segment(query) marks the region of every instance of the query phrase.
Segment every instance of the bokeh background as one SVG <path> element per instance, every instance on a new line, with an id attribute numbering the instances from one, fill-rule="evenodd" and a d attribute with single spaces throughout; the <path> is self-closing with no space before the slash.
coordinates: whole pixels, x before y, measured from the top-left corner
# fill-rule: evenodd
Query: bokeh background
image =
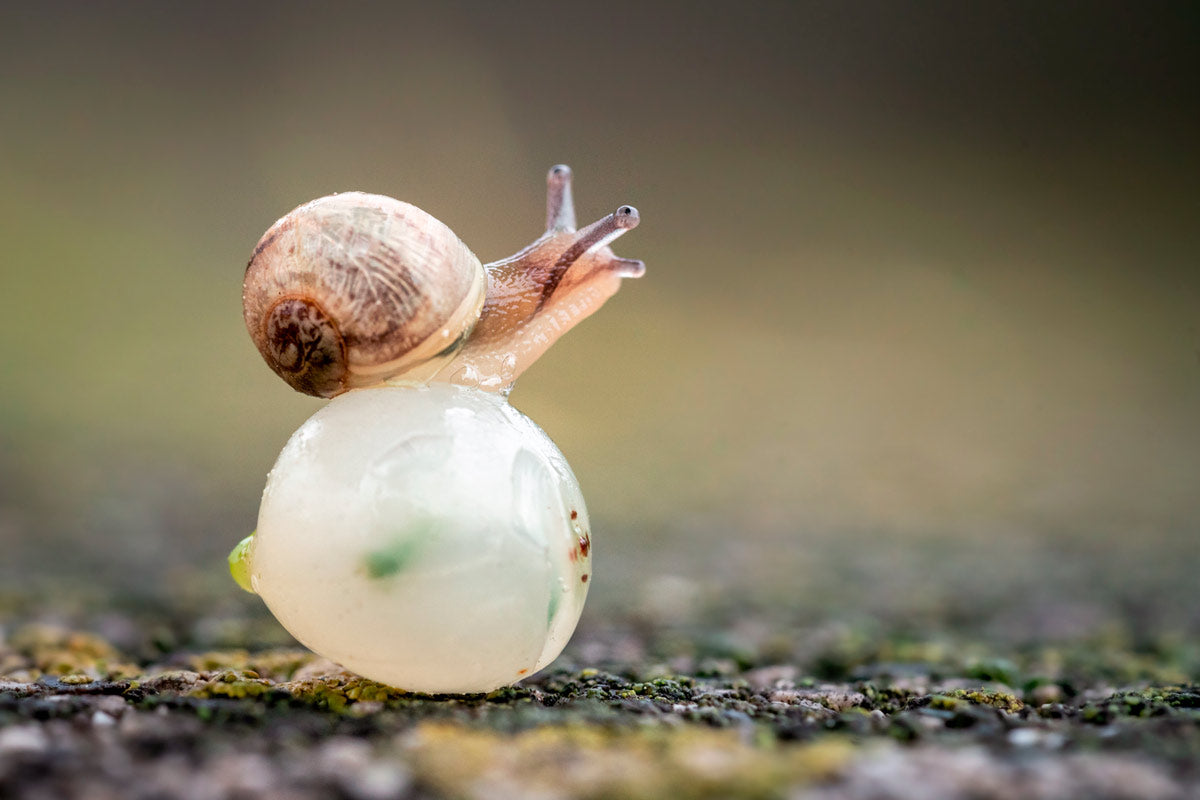
<path id="1" fill-rule="evenodd" d="M 0 14 L 0 288 L 6 345 L 0 350 L 0 589 L 9 607 L 53 614 L 131 605 L 263 613 L 228 581 L 223 556 L 253 526 L 264 476 L 287 437 L 320 403 L 293 393 L 263 366 L 240 322 L 241 271 L 259 234 L 294 205 L 334 190 L 364 189 L 415 202 L 447 223 L 486 261 L 512 253 L 541 232 L 545 169 L 560 160 L 573 165 L 581 222 L 629 201 L 641 209 L 644 224 L 617 244 L 617 254 L 645 259 L 649 268 L 523 377 L 511 399 L 555 438 L 583 482 L 598 538 L 598 573 L 584 625 L 630 613 L 661 622 L 721 606 L 734 623 L 747 607 L 793 619 L 873 619 L 886 626 L 964 625 L 1011 637 L 1081 637 L 1112 629 L 1192 634 L 1200 630 L 1200 124 L 1200 15 L 1193 4 L 879 2 L 846 3 L 199 4 L 89 3 L 5 4 Z"/>

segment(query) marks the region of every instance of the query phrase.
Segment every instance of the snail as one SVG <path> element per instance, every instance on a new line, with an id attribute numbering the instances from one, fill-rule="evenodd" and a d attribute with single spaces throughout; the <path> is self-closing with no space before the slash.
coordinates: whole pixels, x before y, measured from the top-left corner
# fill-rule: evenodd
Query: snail
<path id="1" fill-rule="evenodd" d="M 609 244 L 640 221 L 637 210 L 627 205 L 576 231 L 570 168 L 559 164 L 548 172 L 546 233 L 512 257 L 483 265 L 448 227 L 417 207 L 385 196 L 355 192 L 330 195 L 302 205 L 275 223 L 258 242 L 246 270 L 243 297 L 245 325 L 268 366 L 294 389 L 331 400 L 292 434 L 267 478 L 255 532 L 230 553 L 230 568 L 241 587 L 258 594 L 285 629 L 308 648 L 363 676 L 404 690 L 431 693 L 488 692 L 537 672 L 558 657 L 578 622 L 591 578 L 591 531 L 583 496 L 565 457 L 541 429 L 506 401 L 514 382 L 556 339 L 611 298 L 624 278 L 642 276 L 644 263 L 615 256 Z"/>

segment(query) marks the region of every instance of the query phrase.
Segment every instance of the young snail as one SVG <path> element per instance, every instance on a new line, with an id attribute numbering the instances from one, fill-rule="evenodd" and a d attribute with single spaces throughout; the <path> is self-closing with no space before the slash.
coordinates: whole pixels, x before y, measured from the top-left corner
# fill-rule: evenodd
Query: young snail
<path id="1" fill-rule="evenodd" d="M 489 691 L 532 674 L 556 658 L 573 632 L 586 597 L 591 569 L 591 536 L 583 496 L 563 455 L 540 428 L 509 405 L 506 398 L 516 378 L 558 338 L 615 294 L 623 278 L 643 275 L 643 262 L 616 257 L 608 245 L 640 220 L 628 205 L 576 231 L 569 167 L 558 165 L 548 173 L 547 230 L 540 238 L 510 258 L 483 265 L 448 227 L 414 206 L 383 196 L 353 192 L 324 197 L 301 206 L 272 225 L 257 245 L 246 270 L 243 298 L 246 326 L 269 367 L 298 391 L 333 399 L 292 435 L 268 477 L 255 533 L 235 548 L 229 561 L 238 584 L 260 595 L 285 629 L 308 647 L 366 677 L 412 691 L 458 693 Z"/>

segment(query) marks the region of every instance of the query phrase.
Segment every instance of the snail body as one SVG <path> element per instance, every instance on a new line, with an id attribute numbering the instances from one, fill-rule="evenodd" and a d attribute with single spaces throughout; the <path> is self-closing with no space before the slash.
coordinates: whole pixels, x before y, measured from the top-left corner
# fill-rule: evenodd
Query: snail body
<path id="1" fill-rule="evenodd" d="M 591 533 L 582 493 L 565 457 L 538 426 L 507 403 L 514 379 L 563 333 L 614 294 L 622 278 L 642 275 L 642 262 L 615 257 L 609 243 L 638 222 L 637 211 L 628 206 L 576 231 L 568 168 L 559 165 L 548 173 L 547 231 L 531 245 L 508 259 L 483 265 L 448 228 L 418 208 L 391 198 L 354 192 L 325 197 L 299 207 L 267 230 L 248 264 L 243 296 L 246 327 L 271 368 L 298 391 L 333 399 L 292 435 L 268 477 L 255 533 L 236 548 L 229 561 L 240 584 L 260 595 L 283 626 L 305 645 L 361 675 L 411 691 L 462 693 L 489 691 L 535 673 L 559 655 L 579 619 L 591 574 Z"/>

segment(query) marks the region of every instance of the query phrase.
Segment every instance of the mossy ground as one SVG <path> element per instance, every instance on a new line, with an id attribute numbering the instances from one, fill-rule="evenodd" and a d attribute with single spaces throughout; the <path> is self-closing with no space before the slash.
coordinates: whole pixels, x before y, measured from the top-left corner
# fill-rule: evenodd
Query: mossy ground
<path id="1" fill-rule="evenodd" d="M 11 626 L 0 644 L 0 796 L 173 797 L 747 797 L 1188 797 L 1200 788 L 1200 649 L 1177 640 L 1131 645 L 1122 637 L 993 653 L 969 638 L 870 637 L 850 627 L 789 632 L 797 638 L 791 654 L 777 633 L 753 641 L 686 626 L 650 626 L 632 621 L 584 631 L 557 665 L 517 686 L 478 696 L 416 696 L 360 678 L 295 646 L 196 648 L 176 639 L 168 649 L 147 639 L 126 649 L 95 633 L 42 624 Z M 255 627 L 249 621 L 239 633 L 250 643 Z M 238 638 L 236 626 L 224 630 L 225 640 Z"/>

